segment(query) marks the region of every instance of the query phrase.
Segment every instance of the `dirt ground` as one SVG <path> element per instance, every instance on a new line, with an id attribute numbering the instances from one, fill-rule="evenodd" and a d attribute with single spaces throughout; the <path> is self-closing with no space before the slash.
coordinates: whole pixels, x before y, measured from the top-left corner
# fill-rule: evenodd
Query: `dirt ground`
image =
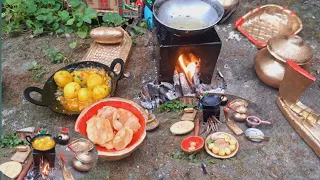
<path id="1" fill-rule="evenodd" d="M 318 87 L 320 74 L 320 0 L 303 1 L 299 0 L 283 0 L 279 1 L 273 0 L 242 0 L 238 9 L 226 23 L 215 27 L 222 41 L 222 47 L 216 68 L 219 68 L 224 76 L 228 86 L 227 93 L 247 99 L 261 112 L 260 116 L 274 124 L 268 128 L 262 129 L 266 135 L 271 137 L 270 141 L 260 144 L 248 142 L 244 137 L 239 138 L 240 149 L 236 156 L 228 160 L 212 159 L 205 151 L 201 152 L 196 158 L 203 161 L 214 160 L 214 164 L 206 163 L 208 174 L 204 174 L 199 163 L 192 163 L 188 157 L 184 160 L 175 159 L 168 155 L 179 152 L 181 139 L 189 135 L 176 137 L 170 134 L 169 128 L 172 123 L 179 120 L 174 118 L 175 114 L 171 113 L 156 114 L 161 126 L 156 130 L 147 134 L 147 138 L 132 156 L 120 161 L 114 162 L 99 161 L 97 165 L 85 179 L 160 179 L 288 179 L 320 179 L 319 158 L 295 131 L 283 116 L 275 102 L 278 95 L 278 90 L 269 87 L 259 80 L 253 68 L 253 59 L 259 49 L 232 27 L 233 23 L 240 17 L 259 5 L 274 3 L 287 7 L 296 12 L 303 22 L 303 30 L 298 34 L 313 47 L 313 60 L 310 65 L 311 73 L 318 79 L 305 93 L 301 99 L 304 103 L 315 108 L 319 113 L 320 109 L 320 88 Z M 42 88 L 47 79 L 57 70 L 66 64 L 53 64 L 44 56 L 47 49 L 52 48 L 60 50 L 71 62 L 76 61 L 83 57 L 92 41 L 86 40 L 81 47 L 72 53 L 68 45 L 72 38 L 45 36 L 32 38 L 27 34 L 16 37 L 5 37 L 2 42 L 2 122 L 4 133 L 8 133 L 15 129 L 31 126 L 51 125 L 62 124 L 69 128 L 74 128 L 76 117 L 72 117 L 56 114 L 47 108 L 34 105 L 25 100 L 23 96 L 23 90 L 31 85 Z M 143 82 L 156 78 L 155 70 L 156 63 L 153 58 L 153 49 L 151 33 L 149 32 L 138 38 L 127 63 L 125 70 L 134 74 L 133 78 L 123 79 L 119 81 L 115 96 L 134 100 L 138 102 L 138 93 Z M 12 154 L 12 149 L 1 149 L 0 163 L 7 161 Z M 43 69 L 36 71 L 28 71 L 36 63 L 43 65 Z M 223 131 L 230 132 L 224 123 L 221 127 Z M 43 72 L 45 73 L 41 79 L 35 77 Z"/>

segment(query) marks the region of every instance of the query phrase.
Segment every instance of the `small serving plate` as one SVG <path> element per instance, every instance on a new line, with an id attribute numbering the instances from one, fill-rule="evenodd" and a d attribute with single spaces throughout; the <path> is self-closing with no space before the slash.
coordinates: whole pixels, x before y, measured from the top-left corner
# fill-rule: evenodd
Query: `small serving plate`
<path id="1" fill-rule="evenodd" d="M 205 141 L 205 149 L 207 152 L 207 153 L 216 158 L 225 159 L 231 158 L 231 157 L 235 156 L 239 149 L 239 144 L 236 138 L 230 134 L 229 133 L 221 132 L 216 132 L 212 134 L 207 137 Z M 208 145 L 208 141 L 213 140 L 212 138 L 213 136 L 218 137 L 221 135 L 226 135 L 230 137 L 230 139 L 232 139 L 236 141 L 236 148 L 235 150 L 231 152 L 231 154 L 223 156 L 217 155 L 219 154 L 215 154 L 209 149 Z"/>
<path id="2" fill-rule="evenodd" d="M 152 121 L 147 122 L 146 127 L 146 131 L 148 131 L 148 132 L 153 130 L 157 128 L 159 125 L 159 121 L 157 119 L 153 119 Z"/>

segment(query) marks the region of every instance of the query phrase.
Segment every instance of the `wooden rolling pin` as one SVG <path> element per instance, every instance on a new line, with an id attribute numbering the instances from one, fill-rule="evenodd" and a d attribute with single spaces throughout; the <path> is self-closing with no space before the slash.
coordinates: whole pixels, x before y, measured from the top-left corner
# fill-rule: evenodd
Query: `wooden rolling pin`
<path id="1" fill-rule="evenodd" d="M 34 160 L 30 159 L 20 174 L 17 179 L 18 180 L 23 180 L 27 173 L 30 168 L 31 164 L 32 166 L 33 161 Z"/>

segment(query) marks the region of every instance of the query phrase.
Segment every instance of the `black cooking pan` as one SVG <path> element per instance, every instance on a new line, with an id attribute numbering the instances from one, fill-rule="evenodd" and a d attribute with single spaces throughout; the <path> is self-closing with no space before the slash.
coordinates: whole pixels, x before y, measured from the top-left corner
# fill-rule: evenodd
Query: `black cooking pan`
<path id="1" fill-rule="evenodd" d="M 153 5 L 153 15 L 156 21 L 163 25 L 167 29 L 177 35 L 182 36 L 188 36 L 203 33 L 211 28 L 220 21 L 224 14 L 224 9 L 222 5 L 216 0 L 156 0 Z"/>
<path id="2" fill-rule="evenodd" d="M 29 87 L 24 90 L 24 97 L 30 102 L 37 105 L 41 106 L 45 106 L 49 107 L 52 111 L 62 114 L 72 115 L 76 115 L 80 114 L 81 111 L 70 111 L 64 108 L 56 98 L 55 94 L 57 90 L 58 87 L 53 79 L 54 73 L 47 81 L 44 86 L 43 89 L 41 89 L 37 87 Z M 116 59 L 112 62 L 110 67 L 104 64 L 98 62 L 90 61 L 86 61 L 74 63 L 66 66 L 58 70 L 58 71 L 62 70 L 66 70 L 70 72 L 74 71 L 75 69 L 86 68 L 101 68 L 105 70 L 107 74 L 111 77 L 111 92 L 109 96 L 113 96 L 114 93 L 117 85 L 118 80 L 122 77 L 124 68 L 124 61 L 120 58 Z M 37 92 L 42 96 L 42 100 L 40 101 L 33 99 L 30 95 L 31 92 Z M 119 73 L 117 74 L 113 71 L 115 66 L 118 64 L 119 63 L 121 68 Z"/>

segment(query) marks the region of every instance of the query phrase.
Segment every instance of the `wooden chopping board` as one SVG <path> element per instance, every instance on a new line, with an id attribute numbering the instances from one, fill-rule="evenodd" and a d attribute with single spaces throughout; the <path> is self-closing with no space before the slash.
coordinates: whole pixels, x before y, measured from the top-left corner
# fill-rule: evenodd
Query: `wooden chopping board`
<path id="1" fill-rule="evenodd" d="M 10 160 L 12 161 L 21 162 L 19 163 L 24 163 L 27 158 L 29 155 L 31 151 L 29 146 L 27 146 L 28 150 L 24 152 L 20 152 L 18 151 L 12 156 Z"/>
<path id="2" fill-rule="evenodd" d="M 7 162 L 0 165 L 0 171 L 7 176 L 12 179 L 14 179 L 18 177 L 18 176 L 22 170 L 22 166 L 19 162 L 11 161 L 9 162 Z"/>
<path id="3" fill-rule="evenodd" d="M 188 113 L 185 112 L 181 118 L 182 121 L 194 121 L 195 117 L 196 117 L 197 111 L 196 110 L 192 111 L 194 112 Z"/>

